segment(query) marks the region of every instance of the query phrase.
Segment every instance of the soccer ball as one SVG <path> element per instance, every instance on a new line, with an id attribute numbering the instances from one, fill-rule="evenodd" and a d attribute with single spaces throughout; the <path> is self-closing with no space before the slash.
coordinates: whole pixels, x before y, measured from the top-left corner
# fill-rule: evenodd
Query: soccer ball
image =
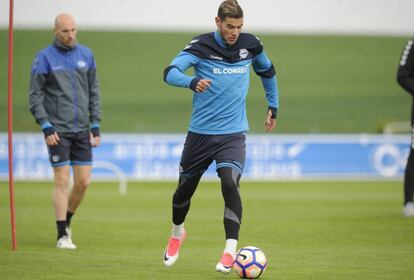
<path id="1" fill-rule="evenodd" d="M 236 273 L 240 278 L 255 279 L 261 276 L 265 270 L 267 266 L 267 259 L 263 251 L 257 247 L 251 246 L 241 248 L 237 253 L 233 267 Z"/>

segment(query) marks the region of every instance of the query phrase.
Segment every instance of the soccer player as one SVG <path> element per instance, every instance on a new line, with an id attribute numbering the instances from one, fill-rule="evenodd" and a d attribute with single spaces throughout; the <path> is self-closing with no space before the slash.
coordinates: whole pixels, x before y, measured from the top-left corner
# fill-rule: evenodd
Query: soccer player
<path id="1" fill-rule="evenodd" d="M 49 159 L 53 168 L 55 185 L 52 195 L 57 227 L 57 249 L 77 249 L 72 240 L 70 226 L 71 219 L 82 200 L 90 181 L 92 164 L 92 147 L 98 146 L 100 142 L 101 103 L 95 62 L 92 50 L 76 42 L 77 31 L 74 19 L 71 15 L 63 13 L 56 16 L 54 30 L 55 38 L 52 44 L 39 52 L 36 56 L 32 64 L 29 94 L 30 111 L 43 131 L 49 154 Z M 73 169 L 73 187 L 68 195 L 68 188 L 71 164 Z"/>
<path id="2" fill-rule="evenodd" d="M 408 217 L 414 217 L 414 204 L 413 200 L 414 180 L 414 103 L 412 99 L 411 115 L 411 146 L 409 155 L 405 171 L 404 186 L 404 201 L 403 214 Z M 414 38 L 408 41 L 402 54 L 399 65 L 397 75 L 397 80 L 400 85 L 410 94 L 413 99 L 414 95 Z"/>
<path id="3" fill-rule="evenodd" d="M 265 118 L 264 128 L 268 133 L 275 127 L 278 104 L 278 92 L 274 67 L 264 50 L 262 44 L 257 37 L 247 33 L 241 33 L 243 25 L 243 10 L 236 0 L 226 0 L 220 4 L 216 19 L 217 31 L 197 36 L 176 56 L 164 72 L 164 81 L 170 85 L 192 89 L 193 95 L 193 106 L 191 120 L 180 163 L 178 185 L 172 199 L 172 233 L 163 257 L 165 265 L 170 266 L 177 260 L 182 243 L 187 235 L 183 225 L 190 206 L 191 198 L 195 191 L 203 173 L 214 160 L 216 163 L 218 175 L 221 181 L 221 189 L 225 204 L 224 209 L 224 225 L 226 241 L 224 251 L 216 267 L 217 272 L 229 273 L 234 262 L 242 216 L 242 205 L 239 189 L 239 182 L 242 175 L 245 161 L 245 133 L 249 129 L 246 112 L 246 97 L 248 93 L 250 66 L 261 79 L 268 103 Z M 194 67 L 195 75 L 189 76 L 183 73 L 190 67 Z"/>

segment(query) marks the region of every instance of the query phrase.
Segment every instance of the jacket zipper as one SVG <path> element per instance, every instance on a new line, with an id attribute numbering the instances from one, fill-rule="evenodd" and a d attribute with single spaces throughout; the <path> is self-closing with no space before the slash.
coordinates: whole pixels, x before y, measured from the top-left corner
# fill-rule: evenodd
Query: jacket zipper
<path id="1" fill-rule="evenodd" d="M 73 102 L 74 103 L 73 107 L 74 119 L 73 123 L 74 129 L 73 127 L 74 132 L 78 132 L 79 127 L 78 120 L 78 98 L 76 90 L 75 73 L 75 68 L 76 70 L 75 64 L 73 60 L 74 56 L 71 51 L 68 52 L 69 58 L 69 59 L 70 78 L 72 90 Z"/>

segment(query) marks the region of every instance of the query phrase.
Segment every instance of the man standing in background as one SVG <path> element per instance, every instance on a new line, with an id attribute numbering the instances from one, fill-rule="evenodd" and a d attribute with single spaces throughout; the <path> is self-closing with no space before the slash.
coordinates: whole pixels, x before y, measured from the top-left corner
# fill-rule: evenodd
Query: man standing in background
<path id="1" fill-rule="evenodd" d="M 278 93 L 274 67 L 265 52 L 259 39 L 251 34 L 241 32 L 243 25 L 243 10 L 235 0 L 227 0 L 221 3 L 215 20 L 218 31 L 196 36 L 173 60 L 164 72 L 164 81 L 171 85 L 191 89 L 193 93 L 193 104 L 191 121 L 180 163 L 178 186 L 173 196 L 172 207 L 172 233 L 163 257 L 165 265 L 170 266 L 174 264 L 178 257 L 181 245 L 187 235 L 183 224 L 190 207 L 190 202 L 201 177 L 212 161 L 216 162 L 218 175 L 221 181 L 221 189 L 225 204 L 224 209 L 224 226 L 226 241 L 223 253 L 216 266 L 217 272 L 230 273 L 234 261 L 242 216 L 242 204 L 239 189 L 239 182 L 244 169 L 246 148 L 245 142 L 246 138 L 245 132 L 249 130 L 246 112 L 246 98 L 248 91 L 251 65 L 262 81 L 268 105 L 266 110 L 264 128 L 268 133 L 275 127 L 278 104 Z M 195 76 L 186 76 L 185 71 L 192 67 L 195 71 Z"/>
<path id="2" fill-rule="evenodd" d="M 92 166 L 92 148 L 100 144 L 101 103 L 95 61 L 92 51 L 88 48 L 77 43 L 76 37 L 77 31 L 74 19 L 70 14 L 63 13 L 56 16 L 54 28 L 55 39 L 53 43 L 38 53 L 35 58 L 32 65 L 29 95 L 30 110 L 43 131 L 49 154 L 49 159 L 53 168 L 55 185 L 52 195 L 57 227 L 57 249 L 77 249 L 72 240 L 70 225 L 71 219 L 83 198 L 90 181 Z M 73 168 L 73 187 L 69 195 L 68 189 L 71 164 Z"/>
<path id="3" fill-rule="evenodd" d="M 398 69 L 397 78 L 398 83 L 411 95 L 412 102 L 411 111 L 411 146 L 409 155 L 405 171 L 404 186 L 404 201 L 403 214 L 408 217 L 414 217 L 414 204 L 413 200 L 414 180 L 414 99 L 413 101 L 414 93 L 414 39 L 408 41 L 401 57 L 400 62 Z"/>

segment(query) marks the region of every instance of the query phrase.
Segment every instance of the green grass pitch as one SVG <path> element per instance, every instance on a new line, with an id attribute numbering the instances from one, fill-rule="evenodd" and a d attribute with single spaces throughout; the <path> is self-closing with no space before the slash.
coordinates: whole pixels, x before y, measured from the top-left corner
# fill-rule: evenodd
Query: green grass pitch
<path id="1" fill-rule="evenodd" d="M 280 106 L 276 133 L 379 133 L 386 122 L 409 121 L 410 98 L 396 83 L 396 72 L 400 55 L 408 38 L 396 37 L 354 36 L 313 36 L 260 34 L 267 53 L 276 66 L 280 93 Z M 191 112 L 191 90 L 168 86 L 163 81 L 163 70 L 196 33 L 105 32 L 85 31 L 80 27 L 78 35 L 79 41 L 94 50 L 97 62 L 102 94 L 103 108 L 102 132 L 129 132 L 134 133 L 185 132 L 188 126 Z M 40 131 L 28 110 L 28 93 L 30 66 L 36 52 L 50 44 L 53 38 L 52 31 L 16 30 L 14 44 L 14 131 Z M 264 133 L 263 125 L 267 106 L 260 80 L 253 72 L 247 103 L 247 111 L 252 133 Z M 7 88 L 7 31 L 0 30 L 0 65 L 4 66 L 0 74 L 0 92 L 6 96 Z M 0 131 L 7 131 L 7 98 L 0 100 Z"/>
<path id="2" fill-rule="evenodd" d="M 162 262 L 162 255 L 170 233 L 171 197 L 175 187 L 175 182 L 154 182 L 130 183 L 127 196 L 119 196 L 116 183 L 93 183 L 88 191 L 87 196 L 73 220 L 74 240 L 79 248 L 74 251 L 62 251 L 55 249 L 55 227 L 51 201 L 51 183 L 15 183 L 18 248 L 16 252 L 11 251 L 8 193 L 7 183 L 1 182 L 0 190 L 0 279 L 7 279 L 174 279 L 238 279 L 234 273 L 226 277 L 215 272 L 215 265 L 222 252 L 224 241 L 222 220 L 223 204 L 218 182 L 201 182 L 192 202 L 192 208 L 186 222 L 188 237 L 183 246 L 180 257 L 174 267 L 166 268 Z M 353 280 L 382 279 L 412 280 L 414 252 L 414 220 L 402 217 L 401 212 L 402 182 L 289 182 L 267 183 L 243 182 L 241 188 L 244 204 L 244 214 L 239 246 L 254 245 L 263 249 L 269 260 L 269 266 L 262 279 L 308 280 L 335 279 Z"/>

